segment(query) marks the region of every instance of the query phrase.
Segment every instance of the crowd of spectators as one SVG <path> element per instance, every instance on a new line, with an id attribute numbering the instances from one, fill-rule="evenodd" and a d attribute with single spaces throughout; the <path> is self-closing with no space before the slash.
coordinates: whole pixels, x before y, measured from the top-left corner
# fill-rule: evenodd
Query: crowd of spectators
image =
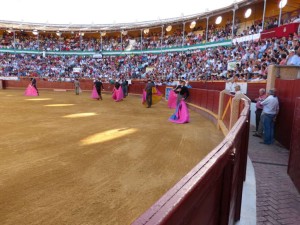
<path id="1" fill-rule="evenodd" d="M 163 48 L 178 47 L 183 46 L 188 46 L 205 42 L 205 39 L 201 33 L 197 32 L 189 32 L 184 35 L 184 43 L 182 32 L 176 31 L 171 35 L 167 34 L 163 36 L 163 40 L 161 42 L 161 33 L 156 33 L 154 32 L 144 36 L 142 42 L 142 47 L 141 44 L 141 37 L 133 37 L 126 35 L 122 36 L 122 41 L 120 37 L 102 37 L 102 43 L 100 38 L 86 37 L 74 34 L 74 35 L 67 37 L 63 36 L 59 37 L 53 34 L 48 35 L 42 34 L 38 36 L 34 36 L 26 33 L 16 33 L 15 38 L 13 33 L 4 32 L 3 38 L 0 38 L 0 48 L 23 50 L 57 51 L 102 51 L 114 51 L 121 50 L 125 50 L 129 47 L 132 50 Z M 216 28 L 213 33 L 210 29 L 208 36 L 208 41 L 211 42 L 226 40 L 231 37 L 227 35 L 222 30 Z M 130 47 L 130 41 L 134 43 Z"/>
<path id="2" fill-rule="evenodd" d="M 171 35 L 167 34 L 163 36 L 163 40 L 161 42 L 161 33 L 152 33 L 148 36 L 145 36 L 142 41 L 142 46 L 141 43 L 141 38 L 135 38 L 135 43 L 133 47 L 134 50 L 145 49 L 166 48 L 186 46 L 189 46 L 197 44 L 201 44 L 206 42 L 206 31 L 202 27 L 198 27 L 198 30 L 192 32 L 184 33 L 183 35 L 182 31 L 178 30 Z M 213 25 L 208 26 L 207 39 L 208 42 L 214 42 L 227 40 L 232 38 L 232 34 L 231 29 L 232 25 L 229 21 L 225 27 L 216 27 Z M 235 26 L 235 31 L 237 30 L 237 26 Z"/>
<path id="3" fill-rule="evenodd" d="M 67 35 L 63 34 L 60 37 L 53 33 L 47 33 L 41 32 L 37 35 L 33 35 L 25 32 L 16 32 L 15 34 L 5 31 L 0 39 L 0 48 L 23 50 L 57 51 L 109 51 L 124 50 L 128 49 L 132 50 L 179 47 L 182 46 L 188 46 L 205 43 L 207 38 L 208 42 L 224 41 L 232 38 L 232 22 L 228 20 L 224 26 L 217 26 L 213 24 L 209 25 L 206 39 L 206 30 L 200 26 L 196 27 L 193 31 L 182 33 L 182 30 L 177 30 L 170 32 L 164 31 L 163 38 L 160 32 L 151 32 L 147 35 L 143 35 L 142 42 L 140 36 L 136 37 L 133 37 L 127 34 L 125 35 L 115 37 L 109 36 L 103 36 L 101 41 L 100 34 L 96 37 L 80 35 L 83 33 L 71 33 Z M 246 35 L 242 32 L 238 35 L 237 35 L 237 31 L 240 25 L 234 25 L 234 36 L 235 36 Z M 256 25 L 254 30 L 251 26 L 251 32 L 260 32 Z"/>
<path id="4" fill-rule="evenodd" d="M 59 37 L 54 34 L 43 34 L 36 36 L 24 32 L 18 33 L 17 31 L 14 37 L 13 33 L 4 32 L 3 36 L 0 40 L 0 48 L 12 49 L 23 50 L 29 50 L 52 51 L 90 51 L 94 52 L 97 51 L 101 51 L 101 43 L 100 39 L 90 38 L 86 38 L 77 34 L 73 34 L 68 37 Z M 121 40 L 114 38 L 108 38 L 104 37 L 102 41 L 102 49 L 108 51 L 117 50 L 121 50 Z M 125 36 L 123 41 L 123 48 L 128 45 L 129 41 L 129 37 Z"/>
<path id="5" fill-rule="evenodd" d="M 46 55 L 0 53 L 0 76 L 37 76 L 46 78 L 51 81 L 71 80 L 77 77 L 84 78 L 93 78 L 100 77 L 105 80 L 125 78 L 130 79 L 146 79 L 151 78 L 162 84 L 183 78 L 187 80 L 226 80 L 234 77 L 244 81 L 257 81 L 266 80 L 268 73 L 267 67 L 271 64 L 284 65 L 299 65 L 299 36 L 295 33 L 280 39 L 275 38 L 264 40 L 236 43 L 231 46 L 210 48 L 202 50 L 188 50 L 184 52 L 174 52 L 170 53 L 114 56 L 104 56 L 100 58 L 91 56 L 67 55 L 48 55 L 46 51 L 87 51 L 98 52 L 102 49 L 108 51 L 124 49 L 130 45 L 132 49 L 155 49 L 194 45 L 205 42 L 206 31 L 200 25 L 193 32 L 182 34 L 181 30 L 176 30 L 170 35 L 166 32 L 161 42 L 161 33 L 150 33 L 144 36 L 141 43 L 141 37 L 131 37 L 127 34 L 117 38 L 104 36 L 102 40 L 93 38 L 86 38 L 77 33 L 67 37 L 60 37 L 53 34 L 29 35 L 23 32 L 14 33 L 5 32 L 0 39 L 0 48 L 14 48 L 20 50 L 44 50 Z M 231 38 L 232 32 L 232 21 L 228 20 L 224 27 L 208 26 L 208 42 L 222 41 Z M 255 21 L 251 26 L 238 32 L 239 25 L 235 26 L 233 32 L 236 37 L 261 32 L 262 26 L 262 21 Z M 276 25 L 276 18 L 270 18 L 265 21 L 267 25 Z"/>
<path id="6" fill-rule="evenodd" d="M 299 37 L 295 34 L 285 38 L 278 39 L 274 38 L 263 41 L 238 43 L 228 47 L 222 47 L 210 48 L 203 50 L 195 50 L 183 52 L 177 52 L 158 54 L 128 55 L 116 56 L 104 56 L 101 58 L 95 58 L 91 56 L 67 56 L 20 54 L 14 54 L 6 53 L 0 54 L 0 76 L 37 76 L 46 78 L 52 81 L 59 81 L 76 77 L 85 78 L 93 78 L 100 77 L 106 81 L 123 78 L 132 79 L 146 79 L 151 78 L 156 80 L 157 84 L 164 84 L 182 78 L 193 81 L 198 80 L 225 80 L 237 76 L 239 80 L 248 81 L 257 81 L 266 80 L 268 73 L 267 67 L 271 64 L 284 65 L 300 65 L 300 60 Z M 34 41 L 28 45 L 34 45 Z"/>
<path id="7" fill-rule="evenodd" d="M 142 36 L 142 41 L 140 35 L 135 37 L 131 36 L 126 32 L 126 34 L 113 36 L 104 36 L 101 38 L 99 33 L 93 36 L 89 35 L 84 36 L 83 33 L 73 33 L 65 34 L 61 33 L 61 36 L 58 36 L 54 33 L 48 33 L 40 31 L 38 35 L 34 35 L 24 32 L 16 32 L 16 33 L 5 31 L 0 39 L 0 48 L 23 50 L 57 51 L 89 51 L 93 52 L 102 51 L 131 50 L 169 48 L 174 47 L 189 46 L 197 44 L 201 44 L 206 42 L 214 42 L 232 39 L 232 35 L 235 37 L 239 37 L 258 33 L 262 31 L 262 20 L 253 21 L 245 27 L 244 23 L 240 22 L 239 18 L 236 18 L 234 28 L 231 20 L 227 20 L 224 26 L 222 26 L 212 23 L 208 26 L 208 30 L 200 25 L 196 26 L 192 31 L 183 33 L 181 28 L 171 32 L 164 31 L 162 36 L 162 31 L 156 32 L 151 32 Z M 265 30 L 278 26 L 278 18 L 276 17 L 265 18 L 264 25 Z M 299 20 L 300 20 L 299 16 L 293 16 L 288 13 L 282 17 L 281 24 L 285 24 Z"/>

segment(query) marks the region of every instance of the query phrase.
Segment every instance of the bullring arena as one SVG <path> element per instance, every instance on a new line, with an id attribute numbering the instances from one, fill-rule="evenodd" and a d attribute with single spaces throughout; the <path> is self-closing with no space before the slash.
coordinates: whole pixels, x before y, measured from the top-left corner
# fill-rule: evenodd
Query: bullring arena
<path id="1" fill-rule="evenodd" d="M 102 1 L 90 0 L 85 4 L 54 0 L 47 5 L 38 5 L 35 1 L 10 0 L 2 3 L 3 10 L 0 17 L 0 225 L 62 224 L 111 225 L 123 224 L 142 225 L 231 225 L 300 224 L 300 163 L 300 23 L 299 0 L 234 0 L 197 2 L 167 1 L 154 0 L 144 5 L 134 1 Z"/>
<path id="2" fill-rule="evenodd" d="M 41 90 L 38 98 L 23 96 L 24 90 L 6 90 L 0 92 L 1 110 L 2 123 L 0 136 L 1 150 L 1 207 L 0 221 L 4 224 L 100 224 L 129 224 L 153 204 L 169 189 L 189 171 L 223 139 L 223 134 L 217 129 L 213 123 L 195 112 L 191 112 L 191 123 L 183 126 L 171 123 L 167 120 L 174 111 L 167 107 L 167 103 L 163 101 L 155 105 L 149 110 L 142 105 L 140 96 L 130 95 L 122 102 L 114 102 L 108 93 L 103 95 L 103 101 L 94 100 L 90 98 L 90 92 L 84 92 L 77 97 L 73 92 L 57 92 Z"/>

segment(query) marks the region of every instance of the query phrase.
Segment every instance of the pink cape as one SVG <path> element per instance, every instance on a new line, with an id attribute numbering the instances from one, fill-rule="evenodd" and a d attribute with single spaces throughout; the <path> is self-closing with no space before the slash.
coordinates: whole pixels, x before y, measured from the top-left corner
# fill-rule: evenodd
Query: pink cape
<path id="1" fill-rule="evenodd" d="M 38 96 L 38 94 L 35 88 L 34 88 L 30 83 L 25 91 L 24 95 L 27 96 Z"/>
<path id="2" fill-rule="evenodd" d="M 184 100 L 181 100 L 181 101 L 177 107 L 175 112 L 169 119 L 170 122 L 181 124 L 190 122 L 189 121 L 189 112 L 186 104 Z"/>
<path id="3" fill-rule="evenodd" d="M 120 86 L 117 90 L 114 86 L 112 98 L 117 102 L 120 101 L 122 101 L 124 97 L 122 88 Z"/>
<path id="4" fill-rule="evenodd" d="M 94 85 L 92 92 L 91 97 L 91 98 L 95 99 L 99 99 L 100 98 L 96 89 Z"/>
<path id="5" fill-rule="evenodd" d="M 146 101 L 146 92 L 147 91 L 143 90 L 142 99 L 142 103 L 143 105 Z"/>
<path id="6" fill-rule="evenodd" d="M 175 109 L 176 108 L 177 96 L 177 94 L 173 91 L 175 90 L 171 90 L 169 93 L 168 103 L 168 107 L 171 108 Z"/>

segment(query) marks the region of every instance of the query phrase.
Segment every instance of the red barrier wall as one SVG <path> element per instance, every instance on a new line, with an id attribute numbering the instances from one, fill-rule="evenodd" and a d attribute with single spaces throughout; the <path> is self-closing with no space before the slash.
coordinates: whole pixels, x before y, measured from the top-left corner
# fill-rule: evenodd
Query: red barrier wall
<path id="1" fill-rule="evenodd" d="M 292 126 L 293 122 L 295 105 L 296 97 L 300 97 L 300 80 L 284 80 L 277 78 L 275 82 L 275 87 L 277 91 L 277 95 L 279 100 L 279 106 L 280 108 L 278 117 L 277 115 L 277 120 L 275 124 L 275 139 L 281 143 L 285 147 L 290 150 L 291 138 Z"/>
<path id="2" fill-rule="evenodd" d="M 135 221 L 131 224 L 136 225 L 151 225 L 155 224 L 164 225 L 170 224 L 174 225 L 191 224 L 222 224 L 220 225 L 234 224 L 240 217 L 240 210 L 243 182 L 245 178 L 245 173 L 247 154 L 249 131 L 249 104 L 245 101 L 245 107 L 239 119 L 224 140 L 184 177 L 148 210 Z"/>
<path id="3" fill-rule="evenodd" d="M 37 82 L 37 87 L 40 89 L 62 89 L 73 90 L 74 88 L 74 84 L 71 82 L 51 82 L 44 79 L 42 79 L 36 78 Z M 16 81 L 4 80 L 5 88 L 24 88 L 24 89 L 31 83 L 29 78 L 22 78 L 21 80 Z M 93 85 L 93 81 L 89 79 L 90 80 L 80 80 L 80 86 L 82 90 L 92 90 Z"/>
<path id="4" fill-rule="evenodd" d="M 132 84 L 134 85 L 130 85 L 128 90 L 129 90 L 130 93 L 138 94 L 142 94 L 143 92 L 144 87 L 145 89 L 146 84 Z"/>
<path id="5" fill-rule="evenodd" d="M 292 132 L 291 144 L 289 162 L 288 169 L 288 173 L 300 193 L 300 143 L 300 97 L 298 97 L 297 99 L 296 97 L 295 109 L 293 121 Z"/>
<path id="6" fill-rule="evenodd" d="M 188 98 L 188 102 L 202 107 L 211 111 L 215 114 L 217 115 L 218 114 L 219 96 L 220 91 L 214 90 L 208 90 L 191 88 L 190 90 L 189 88 L 190 93 L 190 97 Z"/>
<path id="7" fill-rule="evenodd" d="M 263 83 L 249 82 L 247 86 L 247 96 L 252 100 L 253 100 L 259 96 L 259 89 L 263 88 L 266 89 L 266 83 Z"/>
<path id="8" fill-rule="evenodd" d="M 225 82 L 223 81 L 190 81 L 189 83 L 192 87 L 193 88 L 206 89 L 213 90 L 217 90 L 221 91 L 225 89 Z"/>
<path id="9" fill-rule="evenodd" d="M 230 119 L 231 109 L 231 105 L 230 105 L 227 107 L 228 103 L 233 101 L 232 100 L 233 96 L 231 95 L 225 94 L 224 97 L 224 112 L 225 110 L 227 111 L 225 112 L 221 115 L 222 117 L 223 122 L 228 129 L 229 129 L 230 125 Z M 228 110 L 225 109 L 228 108 L 226 109 Z"/>
<path id="10" fill-rule="evenodd" d="M 200 89 L 216 91 L 221 91 L 225 89 L 225 81 L 195 81 L 190 83 L 193 89 Z M 74 90 L 74 85 L 70 82 L 50 82 L 45 79 L 36 78 L 37 80 L 37 87 L 40 89 L 59 89 Z M 30 82 L 30 78 L 22 78 L 18 81 L 10 81 L 4 80 L 4 88 L 23 88 L 25 89 Z M 258 95 L 258 89 L 267 87 L 265 83 L 253 83 L 249 82 L 248 85 L 248 97 L 253 101 Z M 146 81 L 133 80 L 131 85 L 129 85 L 129 93 L 141 94 L 146 85 Z M 90 79 L 80 79 L 80 86 L 82 90 L 92 90 L 93 85 L 93 81 Z M 105 91 L 112 91 L 113 85 L 107 83 L 103 83 Z M 204 93 L 200 95 L 204 97 L 199 105 L 199 106 L 203 107 L 208 103 L 202 102 L 208 99 L 203 95 L 207 95 Z M 165 94 L 165 85 L 161 86 L 157 86 L 158 90 L 164 94 Z M 214 93 L 213 91 L 209 94 Z"/>

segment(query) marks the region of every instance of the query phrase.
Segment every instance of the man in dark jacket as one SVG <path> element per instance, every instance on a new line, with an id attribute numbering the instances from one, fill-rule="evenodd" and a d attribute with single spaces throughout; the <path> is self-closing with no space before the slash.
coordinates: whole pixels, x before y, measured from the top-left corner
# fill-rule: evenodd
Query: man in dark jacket
<path id="1" fill-rule="evenodd" d="M 124 99 L 128 94 L 128 81 L 124 78 L 123 77 L 122 82 L 121 84 L 124 96 Z"/>
<path id="2" fill-rule="evenodd" d="M 103 89 L 104 91 L 103 85 L 101 81 L 102 80 L 96 79 L 96 81 L 94 83 L 96 89 L 100 99 L 102 100 L 101 90 Z"/>
<path id="3" fill-rule="evenodd" d="M 148 82 L 145 88 L 146 94 L 146 101 L 148 106 L 146 107 L 149 108 L 150 108 L 152 104 L 152 88 L 156 86 L 155 85 L 151 80 L 148 80 Z"/>
<path id="4" fill-rule="evenodd" d="M 175 88 L 174 92 L 177 93 L 177 107 L 182 99 L 186 100 L 189 96 L 189 91 L 187 87 L 185 86 L 185 82 L 186 81 L 182 80 L 180 81 L 180 85 L 179 85 Z"/>
<path id="5" fill-rule="evenodd" d="M 31 85 L 36 89 L 38 96 L 39 94 L 39 92 L 37 88 L 36 83 L 37 83 L 35 78 L 31 78 Z"/>

